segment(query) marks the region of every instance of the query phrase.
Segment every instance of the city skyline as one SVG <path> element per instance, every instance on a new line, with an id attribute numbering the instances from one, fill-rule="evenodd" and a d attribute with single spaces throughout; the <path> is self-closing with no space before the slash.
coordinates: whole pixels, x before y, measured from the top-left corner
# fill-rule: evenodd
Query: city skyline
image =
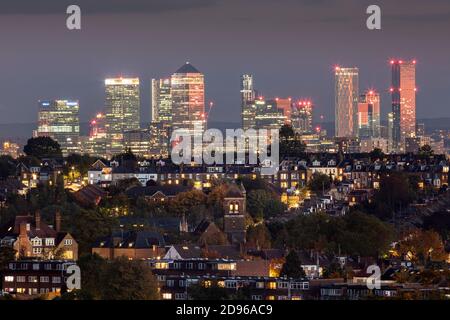
<path id="1" fill-rule="evenodd" d="M 179 64 L 189 60 L 205 74 L 207 101 L 214 101 L 216 106 L 212 111 L 210 121 L 239 122 L 240 111 L 239 76 L 244 73 L 252 73 L 257 80 L 255 84 L 266 96 L 308 96 L 314 101 L 317 109 L 316 116 L 323 114 L 326 122 L 333 120 L 333 83 L 329 80 L 333 65 L 359 66 L 361 76 L 361 89 L 376 88 L 382 95 L 382 119 L 390 111 L 389 96 L 389 59 L 394 58 L 417 59 L 420 63 L 417 81 L 419 92 L 417 104 L 428 108 L 418 110 L 417 118 L 431 118 L 446 117 L 450 83 L 447 59 L 450 48 L 442 42 L 448 22 L 446 7 L 438 0 L 433 1 L 434 5 L 420 11 L 399 1 L 394 4 L 382 1 L 383 23 L 381 31 L 370 31 L 364 26 L 366 4 L 344 0 L 340 6 L 334 1 L 321 1 L 314 4 L 307 1 L 296 3 L 285 0 L 284 7 L 275 9 L 270 1 L 264 1 L 256 7 L 253 1 L 243 4 L 212 1 L 209 5 L 200 0 L 188 6 L 176 1 L 171 10 L 159 2 L 161 8 L 152 13 L 149 8 L 138 14 L 136 10 L 124 10 L 123 15 L 118 8 L 99 5 L 95 8 L 81 0 L 80 5 L 85 13 L 82 31 L 70 33 L 61 22 L 66 17 L 51 5 L 43 5 L 41 14 L 31 15 L 33 8 L 25 8 L 29 15 L 17 16 L 19 10 L 10 4 L 0 11 L 2 15 L 1 30 L 15 30 L 11 32 L 0 31 L 0 38 L 5 44 L 0 81 L 1 93 L 0 111 L 4 113 L 0 123 L 30 123 L 36 121 L 31 113 L 38 100 L 65 97 L 80 100 L 80 120 L 86 123 L 103 105 L 102 82 L 104 78 L 120 75 L 139 77 L 142 81 L 142 118 L 150 122 L 150 81 L 175 71 Z M 123 35 L 128 49 L 111 49 L 115 41 L 109 34 Z M 269 18 L 278 23 L 270 28 L 260 21 Z M 153 28 L 169 20 L 173 23 L 167 29 Z M 184 29 L 180 27 L 188 20 L 196 22 Z M 120 26 L 116 22 L 116 13 L 121 13 Z M 58 46 L 48 42 L 50 38 L 57 39 Z M 39 83 L 33 80 L 39 77 L 46 80 Z M 196 36 L 190 45 L 188 41 L 192 35 Z M 436 46 L 441 50 L 428 50 Z"/>

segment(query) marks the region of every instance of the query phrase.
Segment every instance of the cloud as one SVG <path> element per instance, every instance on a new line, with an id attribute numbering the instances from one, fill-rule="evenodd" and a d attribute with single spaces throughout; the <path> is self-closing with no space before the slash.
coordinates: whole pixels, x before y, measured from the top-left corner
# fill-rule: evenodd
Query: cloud
<path id="1" fill-rule="evenodd" d="M 94 14 L 117 13 L 123 14 L 128 13 L 146 13 L 148 14 L 175 11 L 182 11 L 212 6 L 216 5 L 219 0 L 1 0 L 0 5 L 0 15 L 23 15 L 46 14 L 56 14 L 65 13 L 67 7 L 74 4 L 81 7 L 83 14 Z"/>

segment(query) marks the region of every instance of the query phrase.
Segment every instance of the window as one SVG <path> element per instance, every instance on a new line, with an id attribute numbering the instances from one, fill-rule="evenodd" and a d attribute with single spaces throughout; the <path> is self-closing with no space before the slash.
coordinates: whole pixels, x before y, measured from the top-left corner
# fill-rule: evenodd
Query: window
<path id="1" fill-rule="evenodd" d="M 49 281 L 49 277 L 47 276 L 41 276 L 40 278 L 40 282 L 43 283 L 48 283 Z"/>
<path id="2" fill-rule="evenodd" d="M 205 270 L 206 268 L 206 264 L 204 263 L 199 263 L 198 265 L 198 269 L 201 270 Z"/>
<path id="3" fill-rule="evenodd" d="M 42 240 L 36 237 L 37 238 L 31 239 L 32 246 L 42 246 Z"/>
<path id="4" fill-rule="evenodd" d="M 52 283 L 61 283 L 61 277 L 55 276 L 53 277 L 52 278 Z"/>
<path id="5" fill-rule="evenodd" d="M 38 264 L 33 264 L 33 270 L 39 270 L 40 269 L 40 265 Z"/>
<path id="6" fill-rule="evenodd" d="M 41 254 L 42 252 L 42 248 L 33 248 L 33 254 Z"/>
<path id="7" fill-rule="evenodd" d="M 181 269 L 181 263 L 177 262 L 176 261 L 173 265 L 174 269 Z"/>
<path id="8" fill-rule="evenodd" d="M 45 245 L 48 246 L 54 246 L 54 238 L 47 238 L 45 242 Z"/>
<path id="9" fill-rule="evenodd" d="M 236 263 L 220 263 L 217 265 L 217 269 L 220 270 L 226 270 L 230 271 L 232 270 L 236 270 Z"/>
<path id="10" fill-rule="evenodd" d="M 31 283 L 37 283 L 37 276 L 29 276 L 28 278 L 28 282 Z"/>
<path id="11" fill-rule="evenodd" d="M 259 289 L 263 289 L 264 287 L 264 282 L 256 282 L 256 288 Z"/>
<path id="12" fill-rule="evenodd" d="M 268 288 L 271 289 L 276 289 L 276 282 L 269 282 L 268 284 Z"/>
<path id="13" fill-rule="evenodd" d="M 225 281 L 225 287 L 228 288 L 236 288 L 237 286 L 237 282 L 235 281 Z"/>
<path id="14" fill-rule="evenodd" d="M 175 299 L 178 300 L 185 300 L 186 298 L 186 294 L 184 293 L 175 293 Z"/>
<path id="15" fill-rule="evenodd" d="M 283 289 L 287 289 L 288 287 L 288 282 L 279 282 L 278 284 L 278 288 Z"/>
<path id="16" fill-rule="evenodd" d="M 14 282 L 14 277 L 12 276 L 5 276 L 4 279 L 5 282 Z"/>
<path id="17" fill-rule="evenodd" d="M 52 270 L 52 265 L 50 264 L 45 264 L 44 267 L 45 270 Z"/>
<path id="18" fill-rule="evenodd" d="M 167 269 L 169 268 L 169 264 L 166 262 L 158 262 L 155 264 L 155 268 L 158 269 Z"/>
<path id="19" fill-rule="evenodd" d="M 167 280 L 167 287 L 174 287 L 174 280 Z"/>
<path id="20" fill-rule="evenodd" d="M 24 276 L 17 276 L 16 278 L 16 282 L 26 282 L 26 277 Z"/>
<path id="21" fill-rule="evenodd" d="M 179 280 L 179 287 L 184 287 L 185 285 L 185 281 L 183 280 Z"/>
<path id="22" fill-rule="evenodd" d="M 260 295 L 252 295 L 251 298 L 253 300 L 262 300 L 262 296 Z"/>
<path id="23" fill-rule="evenodd" d="M 64 241 L 64 245 L 67 246 L 69 246 L 73 244 L 73 240 L 71 239 L 65 239 Z"/>
<path id="24" fill-rule="evenodd" d="M 188 263 L 187 264 L 187 269 L 192 270 L 193 268 L 193 264 L 194 263 L 190 262 Z"/>
<path id="25" fill-rule="evenodd" d="M 170 293 L 163 293 L 162 298 L 163 296 L 163 299 L 167 300 L 171 300 L 172 298 L 172 294 Z"/>

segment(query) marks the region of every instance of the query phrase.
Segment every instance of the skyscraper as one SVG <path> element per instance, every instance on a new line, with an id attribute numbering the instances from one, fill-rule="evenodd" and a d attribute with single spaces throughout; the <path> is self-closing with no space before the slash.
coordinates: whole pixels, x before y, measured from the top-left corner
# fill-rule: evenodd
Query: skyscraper
<path id="1" fill-rule="evenodd" d="M 106 119 L 105 125 L 107 138 L 107 153 L 111 155 L 123 152 L 124 150 L 123 136 L 125 131 L 136 130 L 140 128 L 140 97 L 139 78 L 113 78 L 105 80 L 106 92 L 106 101 L 105 105 L 106 109 L 105 115 Z"/>
<path id="2" fill-rule="evenodd" d="M 285 124 L 286 120 L 283 110 L 278 108 L 275 100 L 264 100 L 262 97 L 255 100 L 254 104 L 255 108 L 255 125 L 254 129 L 264 129 L 269 130 L 273 129 L 278 130 Z"/>
<path id="3" fill-rule="evenodd" d="M 151 107 L 152 115 L 152 122 L 158 123 L 161 122 L 171 123 L 172 119 L 172 106 L 171 83 L 170 78 L 166 79 L 152 79 L 152 109 Z"/>
<path id="4" fill-rule="evenodd" d="M 205 101 L 205 94 L 204 75 L 188 62 L 182 66 L 171 76 L 172 111 L 172 130 L 181 129 L 187 130 L 192 133 L 195 127 L 199 128 L 203 132 L 206 126 Z"/>
<path id="5" fill-rule="evenodd" d="M 51 100 L 49 101 L 39 101 L 38 121 L 37 136 L 47 136 L 57 141 L 60 145 L 64 156 L 73 153 L 79 152 L 78 143 L 80 133 L 79 114 L 79 102 L 76 100 Z"/>
<path id="6" fill-rule="evenodd" d="M 393 138 L 394 148 L 398 151 L 404 150 L 405 144 L 405 138 L 410 137 L 415 137 L 416 133 L 416 83 L 415 79 L 416 75 L 416 61 L 390 60 L 392 75 L 392 85 L 390 89 L 392 99 L 393 125 Z"/>
<path id="7" fill-rule="evenodd" d="M 366 93 L 360 96 L 360 101 L 358 105 L 358 125 L 359 137 L 364 138 L 371 138 L 380 136 L 380 95 L 373 90 L 367 90 Z"/>
<path id="8" fill-rule="evenodd" d="M 255 97 L 255 92 L 253 82 L 253 76 L 249 74 L 245 74 L 241 76 L 241 85 L 240 89 L 241 97 L 241 108 L 242 124 L 242 128 L 245 130 L 255 127 L 255 113 L 256 111 L 254 103 Z"/>
<path id="9" fill-rule="evenodd" d="M 358 137 L 358 120 L 357 116 L 358 108 L 359 86 L 359 72 L 358 68 L 348 68 L 336 67 L 335 70 L 335 137 Z"/>
<path id="10" fill-rule="evenodd" d="M 294 128 L 299 134 L 310 133 L 313 131 L 313 105 L 311 101 L 307 100 L 301 100 L 293 105 L 292 116 L 291 115 L 293 129 Z"/>

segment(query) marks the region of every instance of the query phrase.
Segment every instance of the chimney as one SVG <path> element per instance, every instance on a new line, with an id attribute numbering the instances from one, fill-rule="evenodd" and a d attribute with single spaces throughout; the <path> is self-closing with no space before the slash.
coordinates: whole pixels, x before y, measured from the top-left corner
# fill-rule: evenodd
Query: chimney
<path id="1" fill-rule="evenodd" d="M 55 218 L 55 228 L 56 232 L 60 232 L 61 230 L 61 215 L 60 211 L 56 211 Z"/>
<path id="2" fill-rule="evenodd" d="M 19 231 L 20 229 L 19 237 L 22 238 L 27 237 L 27 223 L 25 222 L 21 222 L 20 224 Z"/>
<path id="3" fill-rule="evenodd" d="M 41 223 L 41 219 L 40 212 L 38 211 L 36 211 L 35 216 L 35 222 L 36 230 L 40 230 Z"/>

